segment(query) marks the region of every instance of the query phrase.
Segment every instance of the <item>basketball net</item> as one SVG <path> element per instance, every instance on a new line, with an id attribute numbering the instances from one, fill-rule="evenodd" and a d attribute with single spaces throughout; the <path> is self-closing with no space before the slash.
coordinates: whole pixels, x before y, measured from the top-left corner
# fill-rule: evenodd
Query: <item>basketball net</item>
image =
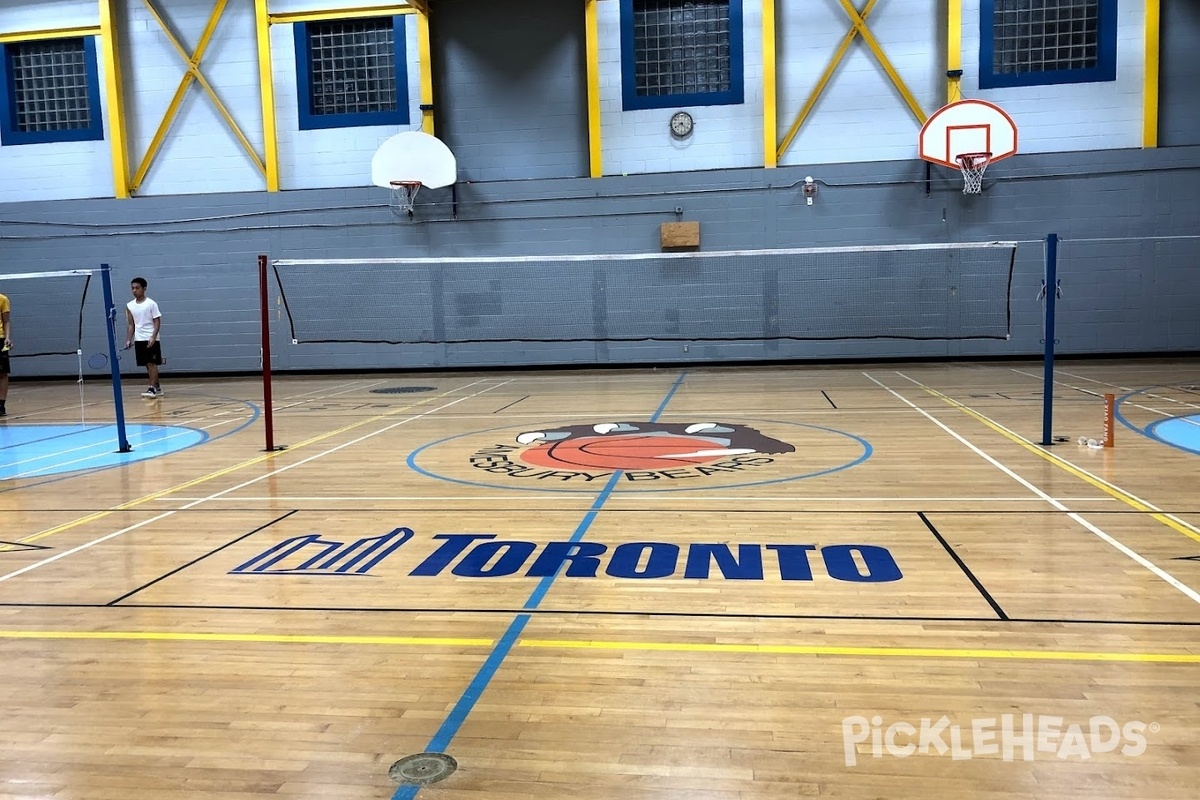
<path id="1" fill-rule="evenodd" d="M 394 215 L 399 216 L 406 215 L 411 218 L 413 214 L 413 205 L 418 192 L 422 185 L 421 181 L 390 181 L 391 193 L 390 207 Z"/>
<path id="2" fill-rule="evenodd" d="M 979 194 L 982 190 L 982 181 L 984 173 L 991 159 L 991 152 L 982 152 L 978 153 L 963 153 L 956 157 L 961 169 L 964 180 L 963 194 Z"/>

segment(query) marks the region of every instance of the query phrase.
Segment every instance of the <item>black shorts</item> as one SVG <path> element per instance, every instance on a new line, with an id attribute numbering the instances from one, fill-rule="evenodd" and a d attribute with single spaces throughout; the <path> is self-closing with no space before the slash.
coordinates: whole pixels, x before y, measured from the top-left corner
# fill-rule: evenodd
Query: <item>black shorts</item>
<path id="1" fill-rule="evenodd" d="M 0 351 L 0 375 L 6 375 L 10 374 L 10 359 L 8 351 Z"/>
<path id="2" fill-rule="evenodd" d="M 160 366 L 163 362 L 161 350 L 161 343 L 156 340 L 153 344 L 143 341 L 135 341 L 134 346 L 136 362 L 137 366 L 145 366 L 151 363 Z"/>

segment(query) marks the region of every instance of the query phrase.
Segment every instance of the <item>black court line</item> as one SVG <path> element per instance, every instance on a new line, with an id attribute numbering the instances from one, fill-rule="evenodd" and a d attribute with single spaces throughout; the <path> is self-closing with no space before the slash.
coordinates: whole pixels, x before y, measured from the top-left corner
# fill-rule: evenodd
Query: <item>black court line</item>
<path id="1" fill-rule="evenodd" d="M 938 540 L 946 551 L 1001 619 L 1007 621 L 1009 617 L 953 549 L 929 520 L 923 512 L 917 512 L 917 515 L 928 529 Z"/>
<path id="2" fill-rule="evenodd" d="M 289 612 L 419 614 L 486 614 L 511 615 L 517 613 L 546 616 L 636 617 L 651 618 L 687 618 L 796 621 L 826 620 L 831 621 L 884 621 L 930 623 L 938 622 L 1000 624 L 1104 625 L 1119 625 L 1159 627 L 1200 627 L 1200 620 L 1141 620 L 999 617 L 947 616 L 839 615 L 835 614 L 783 614 L 629 610 L 625 611 L 574 609 L 548 609 L 420 607 L 275 606 L 245 605 L 123 603 L 118 607 L 110 603 L 74 603 L 0 602 L 0 608 L 100 609 L 104 608 L 176 610 Z"/>
<path id="3" fill-rule="evenodd" d="M 298 511 L 292 510 L 281 516 L 224 544 L 219 547 L 184 564 L 135 589 L 108 602 L 105 606 L 114 606 L 121 603 L 125 599 L 154 585 L 237 543 L 289 517 Z"/>
<path id="4" fill-rule="evenodd" d="M 0 540 L 0 548 L 14 548 L 12 549 L 0 549 L 0 553 L 9 552 L 21 552 L 45 550 L 50 550 L 54 547 L 20 542 L 8 541 Z"/>
<path id="5" fill-rule="evenodd" d="M 520 402 L 532 396 L 525 396 L 491 413 L 495 414 L 507 409 Z"/>
<path id="6" fill-rule="evenodd" d="M 832 408 L 837 409 L 837 407 L 829 396 L 825 390 L 822 390 L 822 394 L 829 403 Z"/>

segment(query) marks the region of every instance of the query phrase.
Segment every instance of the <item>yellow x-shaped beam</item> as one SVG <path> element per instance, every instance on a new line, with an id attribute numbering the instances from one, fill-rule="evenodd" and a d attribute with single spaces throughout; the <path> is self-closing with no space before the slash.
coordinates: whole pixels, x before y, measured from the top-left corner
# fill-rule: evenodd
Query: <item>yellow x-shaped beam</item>
<path id="1" fill-rule="evenodd" d="M 850 20 L 851 25 L 790 128 L 777 149 L 777 158 L 781 158 L 790 146 L 802 125 L 813 109 L 817 101 L 856 37 L 861 36 L 919 123 L 923 125 L 927 117 L 899 74 L 895 69 L 867 25 L 866 20 L 876 5 L 877 0 L 868 0 L 860 13 L 849 0 L 838 0 Z"/>
<path id="2" fill-rule="evenodd" d="M 170 28 L 163 17 L 150 0 L 143 0 L 143 4 L 156 20 L 169 41 L 184 61 L 186 70 L 148 148 L 131 181 L 130 192 L 135 193 L 144 180 L 167 135 L 188 90 L 193 83 L 198 83 L 210 97 L 219 113 L 260 172 L 266 177 L 266 167 L 263 160 L 246 137 L 199 68 L 201 62 L 229 0 L 217 0 L 194 51 L 189 55 Z"/>

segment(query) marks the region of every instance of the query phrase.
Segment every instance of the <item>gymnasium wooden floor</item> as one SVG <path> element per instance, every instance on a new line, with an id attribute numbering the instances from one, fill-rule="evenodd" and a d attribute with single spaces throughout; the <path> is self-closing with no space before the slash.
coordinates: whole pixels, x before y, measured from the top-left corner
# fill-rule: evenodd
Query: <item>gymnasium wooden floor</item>
<path id="1" fill-rule="evenodd" d="M 143 401 L 138 380 L 126 385 L 129 422 L 206 430 L 209 439 L 191 448 L 112 468 L 0 481 L 0 797 L 105 800 L 184 798 L 445 798 L 619 800 L 795 798 L 1197 798 L 1200 790 L 1200 455 L 1119 425 L 1112 450 L 1077 445 L 1077 436 L 1102 437 L 1104 392 L 1121 396 L 1120 417 L 1134 427 L 1200 414 L 1200 364 L 1182 360 L 1059 362 L 1054 429 L 1070 441 L 1043 449 L 1040 363 L 902 364 L 277 377 L 274 389 L 276 452 L 265 453 L 259 382 L 164 376 L 165 398 Z M 100 384 L 14 382 L 5 427 L 111 415 Z M 450 755 L 458 769 L 430 784 L 445 762 L 419 753 Z"/>

